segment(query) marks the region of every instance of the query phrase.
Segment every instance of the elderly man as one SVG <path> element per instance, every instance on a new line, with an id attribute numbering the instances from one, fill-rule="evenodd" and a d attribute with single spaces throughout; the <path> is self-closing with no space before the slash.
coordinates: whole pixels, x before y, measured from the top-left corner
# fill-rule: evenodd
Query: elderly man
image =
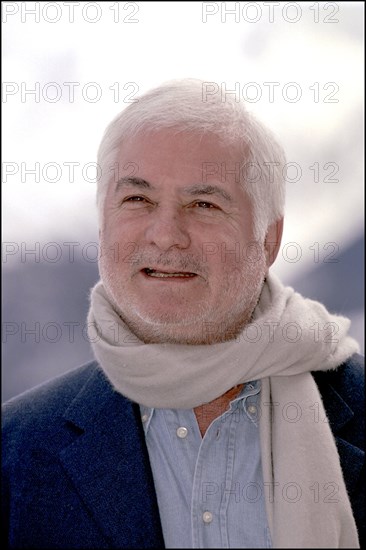
<path id="1" fill-rule="evenodd" d="M 204 97 L 202 81 L 186 80 L 168 83 L 149 92 L 125 109 L 108 127 L 98 152 L 102 175 L 97 193 L 100 218 L 100 281 L 92 291 L 88 325 L 96 360 L 10 401 L 4 408 L 3 477 L 6 543 L 9 548 L 320 548 L 357 548 L 362 540 L 362 397 L 363 369 L 356 342 L 348 336 L 349 320 L 329 313 L 322 305 L 299 295 L 268 272 L 281 244 L 284 207 L 283 152 L 272 135 L 239 103 L 212 95 Z"/>

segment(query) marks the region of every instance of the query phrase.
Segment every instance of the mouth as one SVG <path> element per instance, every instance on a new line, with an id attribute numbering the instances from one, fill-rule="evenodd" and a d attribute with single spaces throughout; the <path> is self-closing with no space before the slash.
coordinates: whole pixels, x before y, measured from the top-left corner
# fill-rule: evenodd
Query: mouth
<path id="1" fill-rule="evenodd" d="M 150 277 L 163 279 L 163 278 L 167 279 L 176 278 L 192 278 L 197 277 L 197 274 L 192 272 L 170 271 L 164 270 L 164 271 L 151 268 L 147 267 L 147 268 L 142 269 L 142 271 L 146 276 Z"/>

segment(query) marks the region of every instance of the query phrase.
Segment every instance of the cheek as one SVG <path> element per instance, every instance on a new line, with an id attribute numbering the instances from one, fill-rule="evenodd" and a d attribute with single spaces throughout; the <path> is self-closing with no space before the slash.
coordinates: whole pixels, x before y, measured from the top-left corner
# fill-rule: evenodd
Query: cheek
<path id="1" fill-rule="evenodd" d="M 102 231 L 100 235 L 101 253 L 106 255 L 110 262 L 111 258 L 118 264 L 129 265 L 141 247 L 141 228 L 135 228 L 129 224 L 114 224 L 108 223 L 106 228 Z"/>
<path id="2" fill-rule="evenodd" d="M 221 247 L 218 247 L 218 253 L 207 257 L 207 264 L 209 276 L 208 281 L 211 292 L 220 300 L 226 300 L 228 296 L 236 292 L 240 279 L 240 268 L 238 264 L 235 260 L 235 256 L 225 255 L 221 249 Z"/>
<path id="3" fill-rule="evenodd" d="M 120 220 L 116 217 L 110 216 L 105 225 L 102 236 L 106 242 L 125 242 L 134 231 L 131 224 L 125 223 Z"/>
<path id="4" fill-rule="evenodd" d="M 232 271 L 237 271 L 241 269 L 245 260 L 245 250 L 239 241 L 223 239 L 213 239 L 210 243 L 206 243 L 206 249 L 204 249 L 205 254 L 207 254 L 208 261 L 213 271 L 217 273 L 229 273 Z"/>
<path id="5" fill-rule="evenodd" d="M 214 274 L 214 278 L 217 283 L 232 293 L 239 293 L 245 286 L 254 284 L 263 277 L 266 269 L 266 262 L 264 250 L 258 248 L 248 244 L 231 243 L 231 246 L 223 246 L 220 252 L 210 266 L 211 273 Z"/>

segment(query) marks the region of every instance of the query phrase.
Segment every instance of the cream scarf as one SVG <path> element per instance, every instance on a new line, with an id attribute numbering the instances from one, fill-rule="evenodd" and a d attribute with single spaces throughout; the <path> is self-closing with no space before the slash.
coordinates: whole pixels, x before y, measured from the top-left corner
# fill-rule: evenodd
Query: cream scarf
<path id="1" fill-rule="evenodd" d="M 257 379 L 262 379 L 260 418 L 260 435 L 263 477 L 265 488 L 267 514 L 274 548 L 359 548 L 358 535 L 345 485 L 335 442 L 327 420 L 321 397 L 310 371 L 334 369 L 359 349 L 357 343 L 347 335 L 350 321 L 343 317 L 331 315 L 320 303 L 306 299 L 289 287 L 284 287 L 274 275 L 268 275 L 251 322 L 236 340 L 209 345 L 144 344 L 131 332 L 112 307 L 102 283 L 98 283 L 91 291 L 91 305 L 88 317 L 88 332 L 95 356 L 113 386 L 121 393 L 137 403 L 150 407 L 165 408 L 192 408 L 215 399 L 237 384 Z"/>

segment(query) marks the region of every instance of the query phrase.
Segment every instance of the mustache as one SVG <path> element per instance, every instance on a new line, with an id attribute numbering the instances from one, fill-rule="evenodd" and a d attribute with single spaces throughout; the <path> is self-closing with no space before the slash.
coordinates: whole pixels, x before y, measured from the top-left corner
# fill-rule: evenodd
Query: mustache
<path id="1" fill-rule="evenodd" d="M 154 266 L 162 268 L 167 267 L 174 268 L 175 272 L 184 271 L 195 273 L 202 275 L 207 275 L 208 271 L 202 260 L 198 257 L 192 254 L 183 254 L 175 252 L 173 253 L 163 253 L 159 254 L 139 251 L 130 256 L 129 260 L 131 264 L 137 271 L 150 266 Z"/>

